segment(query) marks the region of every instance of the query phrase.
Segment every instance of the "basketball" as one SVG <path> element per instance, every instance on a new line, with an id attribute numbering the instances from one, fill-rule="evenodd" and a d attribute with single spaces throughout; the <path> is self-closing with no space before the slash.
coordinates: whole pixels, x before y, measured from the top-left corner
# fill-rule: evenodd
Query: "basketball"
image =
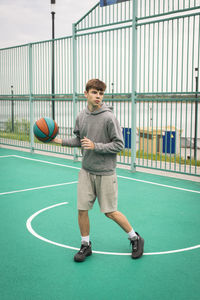
<path id="1" fill-rule="evenodd" d="M 56 122 L 50 118 L 44 117 L 46 118 L 42 118 L 36 121 L 33 127 L 33 131 L 36 138 L 41 141 L 47 143 L 54 139 L 57 136 L 58 132 L 58 127 Z"/>

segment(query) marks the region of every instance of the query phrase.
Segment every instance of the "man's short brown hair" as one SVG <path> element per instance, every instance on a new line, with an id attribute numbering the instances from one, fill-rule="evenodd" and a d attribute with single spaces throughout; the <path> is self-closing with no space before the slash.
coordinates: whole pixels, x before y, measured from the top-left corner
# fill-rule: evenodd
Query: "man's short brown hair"
<path id="1" fill-rule="evenodd" d="M 98 79 L 92 79 L 88 81 L 86 85 L 86 89 L 87 93 L 90 89 L 95 89 L 99 91 L 99 90 L 101 91 L 105 91 L 106 89 L 106 84 L 102 81 L 101 81 Z"/>

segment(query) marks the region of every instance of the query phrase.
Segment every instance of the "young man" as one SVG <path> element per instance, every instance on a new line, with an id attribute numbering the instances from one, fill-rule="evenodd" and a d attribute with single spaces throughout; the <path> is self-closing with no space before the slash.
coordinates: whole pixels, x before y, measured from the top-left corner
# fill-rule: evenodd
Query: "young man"
<path id="1" fill-rule="evenodd" d="M 94 203 L 97 197 L 99 204 L 101 210 L 106 216 L 114 221 L 127 233 L 132 245 L 132 258 L 139 258 L 143 255 L 144 240 L 139 234 L 135 232 L 125 216 L 117 210 L 117 197 L 118 191 L 116 171 L 116 159 L 117 153 L 123 149 L 124 145 L 122 133 L 120 126 L 111 109 L 102 102 L 106 87 L 105 83 L 97 79 L 87 81 L 85 95 L 87 99 L 87 107 L 77 116 L 74 133 L 76 137 L 71 139 L 61 139 L 55 138 L 54 142 L 62 144 L 63 146 L 76 147 L 81 147 L 83 156 L 82 161 L 82 168 L 79 174 L 78 187 L 78 220 L 81 236 L 81 247 L 79 252 L 74 257 L 74 261 L 79 262 L 84 261 L 86 257 L 92 254 L 91 242 L 89 237 L 90 229 L 88 210 L 92 209 Z"/>

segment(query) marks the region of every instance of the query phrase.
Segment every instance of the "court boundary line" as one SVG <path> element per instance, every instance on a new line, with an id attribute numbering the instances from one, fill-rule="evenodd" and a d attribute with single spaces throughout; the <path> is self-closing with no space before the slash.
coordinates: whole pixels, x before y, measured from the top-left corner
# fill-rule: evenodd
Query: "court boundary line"
<path id="1" fill-rule="evenodd" d="M 0 193 L 0 197 L 2 195 L 12 194 L 16 193 L 25 192 L 29 191 L 42 189 L 55 187 L 60 186 L 71 184 L 74 184 L 78 182 L 76 181 L 72 181 L 74 182 L 63 183 L 51 185 L 38 187 L 25 189 L 21 190 L 12 191 L 8 192 L 4 192 Z"/>
<path id="2" fill-rule="evenodd" d="M 68 202 L 65 202 L 47 207 L 40 210 L 35 213 L 30 217 L 28 219 L 26 223 L 26 226 L 29 232 L 37 238 L 46 242 L 57 246 L 66 248 L 74 250 L 79 250 L 79 248 L 74 247 L 58 243 L 47 239 L 43 237 L 35 232 L 31 225 L 32 220 L 41 213 L 52 208 L 63 205 L 68 204 Z M 145 183 L 170 188 L 196 193 L 200 193 L 200 191 L 191 190 L 172 186 L 157 183 L 128 177 L 117 175 L 117 177 L 126 179 Z M 72 182 L 51 185 L 26 189 L 14 191 L 0 193 L 0 195 L 3 195 L 16 193 L 29 191 L 48 188 L 65 185 L 74 184 L 78 182 L 76 181 Z M 181 249 L 167 251 L 157 252 L 144 253 L 143 255 L 159 255 L 177 253 L 196 249 L 200 248 L 200 244 L 195 246 L 189 247 Z M 80 170 L 82 168 L 65 165 L 52 162 L 35 159 L 20 156 L 16 155 L 7 155 L 5 156 L 0 156 L 0 158 L 15 157 L 45 163 L 64 167 L 76 169 Z M 125 256 L 130 255 L 130 253 L 123 253 L 109 252 L 97 251 L 93 250 L 93 253 L 99 254 Z"/>
<path id="3" fill-rule="evenodd" d="M 119 175 L 118 177 L 131 180 L 145 183 L 159 186 L 163 187 L 167 187 L 168 188 L 180 190 L 188 192 L 197 193 L 199 193 L 200 195 L 200 191 L 192 190 L 178 187 L 172 186 L 167 185 L 153 182 L 149 181 L 142 180 L 138 179 L 131 178 L 129 177 L 121 176 Z"/>
<path id="4" fill-rule="evenodd" d="M 180 190 L 184 191 L 189 192 L 200 194 L 200 191 L 187 189 L 173 186 L 163 184 L 149 181 L 147 181 L 139 179 L 117 175 L 118 178 L 122 178 L 130 180 L 144 183 L 149 184 L 155 185 L 168 188 Z M 80 167 L 76 167 L 68 165 L 65 165 L 61 164 L 38 159 L 30 158 L 25 157 L 16 155 L 11 155 L 14 157 L 15 157 L 28 160 L 44 163 L 59 166 L 69 168 L 76 169 L 80 170 L 81 168 Z"/>
<path id="5" fill-rule="evenodd" d="M 34 161 L 40 162 L 48 164 L 50 164 L 63 167 L 69 168 L 76 169 L 80 170 L 82 168 L 66 165 L 65 165 L 53 162 L 43 160 L 31 158 L 23 157 L 24 156 L 12 155 L 15 157 L 24 159 Z"/>
<path id="6" fill-rule="evenodd" d="M 78 248 L 74 247 L 56 242 L 50 240 L 38 234 L 32 227 L 31 223 L 35 217 L 36 217 L 43 212 L 58 206 L 65 205 L 69 203 L 67 202 L 62 202 L 42 209 L 36 212 L 27 219 L 26 226 L 28 230 L 32 235 L 41 240 L 50 244 L 61 247 L 73 250 L 81 250 Z M 143 255 L 160 255 L 178 253 L 188 251 L 200 248 L 200 245 L 195 245 L 195 246 L 179 249 L 175 250 L 163 251 L 157 252 L 143 253 Z M 108 252 L 92 250 L 93 253 L 100 254 L 108 255 L 125 256 L 129 256 L 132 254 L 130 253 L 126 253 Z"/>
<path id="7" fill-rule="evenodd" d="M 68 204 L 68 202 L 61 202 L 63 203 L 56 204 L 42 209 L 33 214 L 31 217 L 29 217 L 26 223 L 26 226 L 29 232 L 37 238 L 46 242 L 57 246 L 74 250 L 79 250 L 79 248 L 74 247 L 58 243 L 47 239 L 35 232 L 31 225 L 32 220 L 41 213 L 52 208 L 66 204 Z M 200 193 L 200 191 L 196 191 L 177 187 L 171 186 L 143 180 L 117 175 L 117 177 L 130 180 L 156 185 L 179 190 L 196 193 Z M 57 184 L 46 186 L 31 188 L 22 190 L 0 193 L 0 195 L 3 195 L 16 193 L 29 191 L 48 188 L 65 185 L 74 184 L 78 182 L 76 181 L 72 181 L 74 182 L 70 182 Z M 63 167 L 71 168 L 80 170 L 81 168 L 56 163 L 52 162 L 46 161 L 15 155 L 7 155 L 5 156 L 0 156 L 0 158 L 15 157 L 34 161 L 39 162 L 55 165 Z M 181 249 L 167 251 L 157 252 L 144 253 L 143 255 L 159 255 L 177 253 L 196 249 L 200 248 L 200 244 L 195 246 L 189 247 Z M 125 253 L 109 252 L 99 251 L 93 250 L 93 253 L 99 254 L 125 256 L 130 255 L 130 253 Z"/>
<path id="8" fill-rule="evenodd" d="M 3 158 L 12 157 L 16 155 L 2 155 L 4 156 L 0 156 L 0 158 Z"/>

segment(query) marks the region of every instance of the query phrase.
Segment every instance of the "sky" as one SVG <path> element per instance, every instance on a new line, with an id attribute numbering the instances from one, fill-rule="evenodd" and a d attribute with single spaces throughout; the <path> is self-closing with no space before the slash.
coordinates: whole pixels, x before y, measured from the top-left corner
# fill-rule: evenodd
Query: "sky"
<path id="1" fill-rule="evenodd" d="M 0 0 L 0 11 L 1 15 L 0 22 L 0 48 L 4 48 L 24 44 L 51 39 L 52 33 L 52 28 L 51 9 L 50 0 Z M 76 22 L 94 6 L 99 0 L 56 0 L 55 30 L 55 38 L 57 38 L 72 35 L 72 24 Z"/>

